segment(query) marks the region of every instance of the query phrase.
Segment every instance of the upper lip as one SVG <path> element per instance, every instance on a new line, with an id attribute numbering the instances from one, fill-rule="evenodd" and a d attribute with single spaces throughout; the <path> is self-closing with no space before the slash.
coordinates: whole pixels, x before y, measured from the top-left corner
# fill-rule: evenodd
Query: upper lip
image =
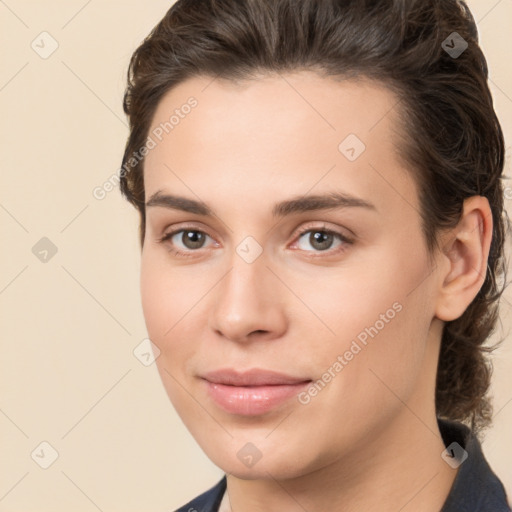
<path id="1" fill-rule="evenodd" d="M 256 368 L 251 369 L 243 372 L 239 372 L 233 369 L 228 368 L 209 372 L 200 376 L 210 382 L 235 386 L 250 386 L 279 385 L 294 384 L 311 381 L 311 379 L 300 377 L 296 377 L 274 371 Z"/>

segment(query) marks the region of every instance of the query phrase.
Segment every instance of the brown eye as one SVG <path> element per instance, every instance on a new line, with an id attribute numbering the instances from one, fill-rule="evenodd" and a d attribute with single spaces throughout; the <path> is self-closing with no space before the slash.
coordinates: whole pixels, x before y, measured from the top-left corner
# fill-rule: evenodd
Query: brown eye
<path id="1" fill-rule="evenodd" d="M 191 249 L 196 249 L 201 248 L 207 235 L 199 231 L 195 230 L 183 230 L 177 233 L 182 233 L 180 238 L 179 236 L 177 240 L 180 240 L 186 248 Z"/>
<path id="2" fill-rule="evenodd" d="M 311 231 L 309 235 L 308 241 L 311 245 L 313 247 L 321 251 L 329 249 L 332 245 L 334 240 L 334 235 L 323 231 Z"/>
<path id="3" fill-rule="evenodd" d="M 327 251 L 332 248 L 337 238 L 339 242 L 334 248 L 342 248 L 351 242 L 350 240 L 340 233 L 330 230 L 317 228 L 315 229 L 309 229 L 302 232 L 299 236 L 299 240 L 298 245 L 300 249 L 309 252 L 322 252 Z M 314 250 L 312 251 L 307 248 L 308 243 Z M 300 241 L 305 239 L 306 243 Z"/>
<path id="4" fill-rule="evenodd" d="M 211 237 L 202 231 L 195 229 L 187 228 L 183 228 L 168 233 L 158 240 L 159 243 L 170 242 L 173 252 L 178 255 L 188 255 L 204 247 L 206 239 Z"/>

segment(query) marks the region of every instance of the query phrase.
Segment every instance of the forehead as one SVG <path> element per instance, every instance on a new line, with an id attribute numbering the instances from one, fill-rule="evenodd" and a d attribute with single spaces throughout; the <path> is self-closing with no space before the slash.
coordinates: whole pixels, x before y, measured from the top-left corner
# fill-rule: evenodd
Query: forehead
<path id="1" fill-rule="evenodd" d="M 239 140 L 239 136 L 249 135 L 256 142 L 268 132 L 289 140 L 291 135 L 298 135 L 297 131 L 313 133 L 318 131 L 318 136 L 337 139 L 347 133 L 354 133 L 365 139 L 378 125 L 383 124 L 381 132 L 388 132 L 391 124 L 396 124 L 394 108 L 398 103 L 398 99 L 392 91 L 381 83 L 362 78 L 355 80 L 319 76 L 316 72 L 306 70 L 284 74 L 261 75 L 256 78 L 235 82 L 230 80 L 202 76 L 190 78 L 174 87 L 161 99 L 154 114 L 150 131 L 168 123 L 173 113 L 184 108 L 192 96 L 198 105 L 186 112 L 172 128 L 175 141 L 181 135 L 191 137 L 184 119 L 193 118 L 195 136 L 204 140 L 220 139 L 222 135 Z"/>
<path id="2" fill-rule="evenodd" d="M 407 196 L 411 194 L 410 177 L 399 165 L 395 144 L 400 127 L 397 113 L 398 97 L 382 84 L 364 79 L 343 80 L 320 76 L 310 70 L 277 75 L 262 75 L 258 78 L 237 82 L 209 77 L 195 77 L 178 84 L 163 97 L 155 112 L 148 135 L 154 137 L 156 145 L 145 158 L 145 180 L 146 198 L 158 190 L 171 187 L 187 192 L 187 184 L 196 191 L 210 196 L 214 186 L 220 201 L 222 189 L 233 191 L 234 187 L 266 197 L 265 190 L 271 187 L 291 194 L 304 194 L 313 187 L 326 189 L 346 185 L 348 192 L 358 195 L 368 192 L 385 196 L 383 187 L 391 188 L 392 196 L 405 187 L 410 187 Z"/>

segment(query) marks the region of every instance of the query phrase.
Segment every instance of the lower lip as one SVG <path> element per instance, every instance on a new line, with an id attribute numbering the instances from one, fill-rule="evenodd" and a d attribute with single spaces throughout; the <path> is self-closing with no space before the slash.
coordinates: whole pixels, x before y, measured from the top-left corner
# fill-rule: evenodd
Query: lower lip
<path id="1" fill-rule="evenodd" d="M 291 385 L 272 385 L 245 387 L 233 386 L 214 383 L 205 380 L 209 394 L 218 405 L 228 413 L 241 415 L 252 416 L 259 415 L 267 412 L 295 396 L 308 386 L 310 385 L 311 381 L 298 383 Z"/>

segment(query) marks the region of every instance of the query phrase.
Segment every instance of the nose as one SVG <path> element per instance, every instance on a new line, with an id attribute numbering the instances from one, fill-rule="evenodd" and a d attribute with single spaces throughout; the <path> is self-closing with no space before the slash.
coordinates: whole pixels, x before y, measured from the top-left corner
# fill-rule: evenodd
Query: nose
<path id="1" fill-rule="evenodd" d="M 287 321 L 285 308 L 286 294 L 286 289 L 276 275 L 276 270 L 269 268 L 269 263 L 263 252 L 255 261 L 249 263 L 242 258 L 235 254 L 232 260 L 232 266 L 212 292 L 212 298 L 213 306 L 210 311 L 210 328 L 214 330 L 217 335 L 236 342 L 245 343 L 255 340 L 271 340 L 282 336 L 287 326 Z"/>

